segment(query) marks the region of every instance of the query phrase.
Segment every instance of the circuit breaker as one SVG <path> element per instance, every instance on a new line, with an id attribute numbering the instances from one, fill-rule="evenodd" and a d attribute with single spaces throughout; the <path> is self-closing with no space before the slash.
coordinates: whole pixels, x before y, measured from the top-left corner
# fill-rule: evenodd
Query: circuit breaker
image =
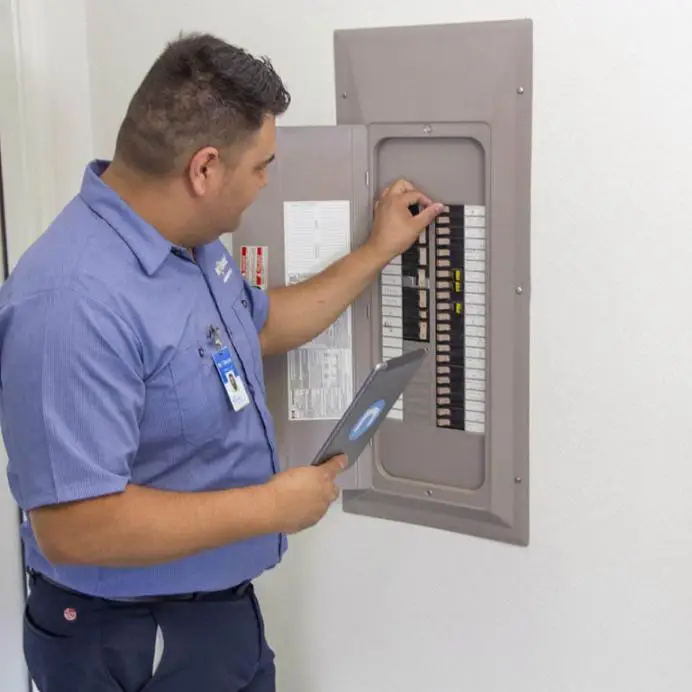
<path id="1" fill-rule="evenodd" d="M 384 267 L 377 281 L 324 333 L 297 350 L 265 362 L 268 401 L 275 420 L 282 463 L 289 466 L 308 464 L 374 364 L 426 344 L 430 355 L 384 421 L 370 447 L 341 479 L 344 511 L 524 545 L 529 541 L 529 259 L 532 103 L 532 24 L 529 19 L 497 22 L 349 30 L 335 32 L 337 126 L 278 128 L 277 156 L 269 184 L 233 235 L 232 250 L 246 279 L 263 289 L 304 281 L 367 240 L 375 200 L 386 186 L 399 177 L 407 178 L 446 208 L 405 253 Z"/>

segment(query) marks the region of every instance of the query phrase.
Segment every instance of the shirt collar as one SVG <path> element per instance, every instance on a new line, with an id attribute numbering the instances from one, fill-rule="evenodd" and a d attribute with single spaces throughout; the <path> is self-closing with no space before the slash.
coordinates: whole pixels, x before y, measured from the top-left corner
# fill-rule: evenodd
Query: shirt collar
<path id="1" fill-rule="evenodd" d="M 88 165 L 84 173 L 80 196 L 91 210 L 105 221 L 122 239 L 129 247 L 149 277 L 156 272 L 170 255 L 174 246 L 159 233 L 156 229 L 137 214 L 118 196 L 116 192 L 102 181 L 100 177 L 111 162 L 96 159 Z"/>

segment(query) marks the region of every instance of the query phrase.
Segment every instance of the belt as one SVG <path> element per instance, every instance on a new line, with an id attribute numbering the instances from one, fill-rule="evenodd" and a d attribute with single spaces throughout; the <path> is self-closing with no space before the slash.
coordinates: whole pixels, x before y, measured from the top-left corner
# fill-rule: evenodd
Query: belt
<path id="1" fill-rule="evenodd" d="M 61 584 L 30 568 L 27 572 L 32 582 L 41 581 L 64 592 L 78 596 L 85 599 L 121 603 L 153 603 L 227 600 L 241 598 L 252 589 L 252 582 L 248 580 L 223 590 L 193 592 L 177 594 L 153 595 L 129 597 L 97 597 L 74 590 Z"/>

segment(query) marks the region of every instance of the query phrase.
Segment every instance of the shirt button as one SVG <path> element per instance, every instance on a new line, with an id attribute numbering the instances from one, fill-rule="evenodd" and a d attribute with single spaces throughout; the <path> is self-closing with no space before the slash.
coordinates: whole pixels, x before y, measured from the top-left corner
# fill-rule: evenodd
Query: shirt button
<path id="1" fill-rule="evenodd" d="M 248 301 L 246 299 L 242 299 L 241 302 L 242 305 L 246 308 L 248 308 Z"/>

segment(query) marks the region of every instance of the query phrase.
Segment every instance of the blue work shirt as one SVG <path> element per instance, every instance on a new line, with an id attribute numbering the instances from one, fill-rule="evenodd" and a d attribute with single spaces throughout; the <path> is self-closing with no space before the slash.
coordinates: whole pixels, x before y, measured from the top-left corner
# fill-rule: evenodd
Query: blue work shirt
<path id="1" fill-rule="evenodd" d="M 188 492 L 217 490 L 263 483 L 279 470 L 273 425 L 266 402 L 259 334 L 268 313 L 268 297 L 246 283 L 221 241 L 194 249 L 196 262 L 161 236 L 99 178 L 108 163 L 97 161 L 87 166 L 81 191 L 23 257 L 0 291 L 0 411 L 3 435 L 9 458 L 8 476 L 13 497 L 23 510 L 123 492 L 129 483 L 159 489 Z M 157 566 L 131 569 L 51 565 L 41 552 L 29 523 L 22 526 L 28 566 L 79 592 L 106 597 L 125 597 L 223 589 L 253 578 L 278 563 L 285 549 L 285 535 L 261 536 Z M 209 336 L 212 327 L 231 352 L 252 403 L 237 412 L 232 408 L 212 358 L 218 347 Z"/>

